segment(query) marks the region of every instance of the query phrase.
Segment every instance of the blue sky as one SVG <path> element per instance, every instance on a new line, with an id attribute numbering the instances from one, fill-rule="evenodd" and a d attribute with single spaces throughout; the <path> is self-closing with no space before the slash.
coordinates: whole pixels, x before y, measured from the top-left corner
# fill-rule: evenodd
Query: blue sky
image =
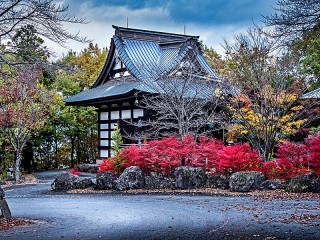
<path id="1" fill-rule="evenodd" d="M 224 39 L 231 41 L 234 34 L 245 32 L 248 27 L 252 27 L 254 22 L 260 25 L 261 15 L 269 15 L 274 12 L 273 8 L 276 0 L 105 0 L 59 0 L 56 2 L 69 5 L 69 13 L 80 18 L 85 18 L 90 23 L 83 25 L 68 24 L 64 26 L 73 33 L 80 31 L 80 35 L 86 36 L 91 39 L 101 47 L 109 47 L 110 39 L 115 33 L 111 25 L 126 26 L 126 19 L 129 18 L 129 27 L 160 31 L 164 31 L 178 33 L 183 33 L 185 25 L 187 35 L 198 35 L 205 44 L 215 49 L 218 53 L 223 54 L 222 44 Z M 87 45 L 74 42 L 69 42 L 66 50 L 54 44 L 48 44 L 59 56 L 71 49 L 79 51 Z"/>

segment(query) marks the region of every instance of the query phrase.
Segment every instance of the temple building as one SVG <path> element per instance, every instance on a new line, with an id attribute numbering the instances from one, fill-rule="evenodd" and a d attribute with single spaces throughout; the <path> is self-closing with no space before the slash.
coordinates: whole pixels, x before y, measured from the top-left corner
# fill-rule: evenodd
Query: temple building
<path id="1" fill-rule="evenodd" d="M 90 89 L 79 93 L 64 100 L 67 105 L 84 106 L 93 106 L 97 108 L 98 114 L 99 144 L 99 158 L 105 158 L 110 156 L 110 147 L 112 143 L 112 138 L 116 124 L 120 123 L 122 129 L 126 129 L 126 131 L 135 131 L 136 126 L 130 126 L 125 123 L 129 121 L 138 122 L 148 117 L 148 111 L 137 104 L 142 95 L 147 93 L 156 94 L 157 89 L 149 86 L 165 77 L 178 75 L 177 69 L 185 64 L 189 64 L 186 60 L 192 58 L 192 63 L 197 70 L 197 79 L 204 79 L 219 82 L 219 77 L 206 61 L 202 53 L 198 36 L 194 36 L 127 28 L 113 26 L 115 33 L 111 40 L 108 57 L 102 70 L 96 81 Z M 208 87 L 204 88 L 208 91 Z M 130 143 L 128 139 L 126 143 Z"/>

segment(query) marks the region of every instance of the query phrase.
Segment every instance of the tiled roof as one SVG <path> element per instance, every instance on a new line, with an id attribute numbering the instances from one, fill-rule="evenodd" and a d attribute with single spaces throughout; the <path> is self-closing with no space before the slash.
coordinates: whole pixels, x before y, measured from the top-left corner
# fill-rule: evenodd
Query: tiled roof
<path id="1" fill-rule="evenodd" d="M 130 73 L 142 81 L 151 79 L 155 80 L 168 73 L 178 66 L 180 64 L 190 51 L 194 50 L 197 59 L 202 68 L 206 70 L 207 74 L 214 78 L 218 77 L 214 70 L 209 66 L 198 49 L 194 49 L 187 44 L 180 44 L 179 46 L 162 48 L 160 44 L 156 42 L 138 40 L 126 39 L 121 41 L 119 36 L 114 36 L 114 42 L 120 56 L 127 68 Z"/>
<path id="2" fill-rule="evenodd" d="M 64 100 L 67 104 L 89 104 L 95 102 L 109 99 L 113 97 L 128 94 L 132 91 L 154 92 L 154 89 L 159 89 L 155 92 L 162 92 L 161 88 L 156 88 L 157 84 L 179 67 L 183 61 L 191 58 L 195 65 L 201 71 L 198 73 L 213 81 L 220 80 L 216 73 L 205 60 L 199 46 L 198 36 L 192 36 L 186 35 L 125 28 L 113 26 L 116 30 L 112 40 L 108 58 L 97 80 L 94 84 L 92 88 L 70 97 Z M 131 75 L 126 77 L 114 78 L 112 73 L 116 54 L 124 64 L 126 69 Z M 206 95 L 208 88 L 204 87 L 202 96 Z M 193 85 L 198 90 L 200 82 Z M 187 95 L 192 96 L 192 90 L 190 89 Z"/>
<path id="3" fill-rule="evenodd" d="M 127 95 L 131 93 L 131 97 L 134 92 L 160 93 L 167 94 L 173 94 L 181 96 L 188 98 L 196 98 L 201 99 L 210 98 L 214 96 L 215 88 L 219 87 L 219 83 L 211 84 L 205 83 L 199 79 L 186 84 L 185 79 L 178 79 L 170 80 L 168 77 L 166 80 L 154 82 L 146 82 L 138 81 L 131 76 L 125 76 L 120 78 L 116 79 L 98 87 L 83 91 L 64 100 L 68 104 L 73 104 L 78 105 L 89 106 L 95 103 L 100 103 L 103 101 L 109 100 L 116 96 L 121 98 L 121 96 Z"/>
<path id="4" fill-rule="evenodd" d="M 316 99 L 320 99 L 320 88 L 317 89 L 303 95 L 302 98 L 303 99 L 313 99 L 311 98 Z"/>
<path id="5" fill-rule="evenodd" d="M 136 80 L 131 76 L 124 77 L 118 78 L 103 85 L 83 91 L 79 93 L 67 98 L 63 101 L 70 105 L 73 103 L 77 105 L 82 105 L 89 106 L 91 102 L 95 102 L 99 101 L 106 100 L 115 96 L 124 95 L 129 93 L 134 90 L 141 91 L 139 85 L 140 87 L 141 82 Z"/>

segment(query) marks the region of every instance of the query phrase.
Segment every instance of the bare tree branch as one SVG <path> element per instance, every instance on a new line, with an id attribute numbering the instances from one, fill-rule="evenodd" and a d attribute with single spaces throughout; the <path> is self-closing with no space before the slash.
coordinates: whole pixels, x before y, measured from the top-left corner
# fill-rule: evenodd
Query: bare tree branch
<path id="1" fill-rule="evenodd" d="M 305 36 L 320 29 L 320 0 L 278 0 L 276 4 L 275 13 L 269 16 L 264 16 L 264 22 L 267 26 L 271 26 L 275 28 L 274 35 L 275 37 L 279 37 L 283 39 L 288 42 L 290 42 L 304 35 Z"/>
<path id="2" fill-rule="evenodd" d="M 181 138 L 187 135 L 192 134 L 196 136 L 200 134 L 207 134 L 222 127 L 222 114 L 219 112 L 221 108 L 220 104 L 224 101 L 224 96 L 227 92 L 227 88 L 221 80 L 207 77 L 200 71 L 196 61 L 189 55 L 175 70 L 163 76 L 159 73 L 160 77 L 156 80 L 144 82 L 153 93 L 144 95 L 140 101 L 140 106 L 148 110 L 150 117 L 142 121 L 142 132 L 127 137 L 133 139 L 156 138 L 171 135 L 176 135 Z M 137 123 L 130 122 L 137 127 Z"/>

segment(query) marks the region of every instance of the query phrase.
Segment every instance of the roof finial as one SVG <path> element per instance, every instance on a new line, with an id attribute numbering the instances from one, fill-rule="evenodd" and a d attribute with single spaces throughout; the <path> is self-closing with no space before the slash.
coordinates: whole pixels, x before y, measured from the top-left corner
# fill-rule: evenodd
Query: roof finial
<path id="1" fill-rule="evenodd" d="M 184 25 L 184 35 L 186 35 L 186 25 Z"/>
<path id="2" fill-rule="evenodd" d="M 129 24 L 128 18 L 127 16 L 126 21 L 126 23 L 127 29 Z"/>

